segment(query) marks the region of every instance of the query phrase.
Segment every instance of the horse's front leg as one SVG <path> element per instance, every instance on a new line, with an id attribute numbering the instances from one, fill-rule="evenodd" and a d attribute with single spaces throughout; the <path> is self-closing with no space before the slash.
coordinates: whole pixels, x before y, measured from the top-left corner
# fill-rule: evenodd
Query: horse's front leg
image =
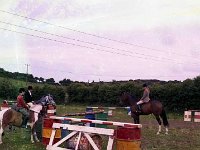
<path id="1" fill-rule="evenodd" d="M 0 124 L 0 144 L 2 144 L 3 143 L 2 138 L 2 137 L 4 134 L 4 130 L 8 125 L 8 124 L 4 122 L 3 124 L 1 120 L 0 121 L 1 121 Z"/>
<path id="2" fill-rule="evenodd" d="M 37 136 L 36 129 L 35 131 L 36 121 L 33 125 L 33 127 L 31 131 L 32 135 L 32 138 L 36 138 L 35 139 L 36 142 L 40 142 Z"/>
<path id="3" fill-rule="evenodd" d="M 155 116 L 157 121 L 159 125 L 159 128 L 157 134 L 158 136 L 160 134 L 162 129 L 161 128 L 161 123 L 162 125 L 159 115 L 153 115 Z"/>
<path id="4" fill-rule="evenodd" d="M 135 124 L 139 124 L 140 122 L 139 115 L 132 113 L 131 115 L 134 120 L 134 122 Z"/>
<path id="5" fill-rule="evenodd" d="M 8 126 L 8 122 L 4 120 L 5 121 L 0 120 L 0 144 L 4 143 L 3 142 L 2 140 L 2 136 L 4 135 L 4 129 Z"/>
<path id="6" fill-rule="evenodd" d="M 0 144 L 2 144 L 2 137 L 3 131 L 2 124 L 1 122 L 0 129 Z"/>
<path id="7" fill-rule="evenodd" d="M 34 137 L 33 139 L 34 131 L 34 127 L 33 129 L 34 123 L 32 122 L 30 123 L 31 133 L 31 143 L 34 143 Z"/>
<path id="8" fill-rule="evenodd" d="M 165 134 L 168 135 L 168 132 L 169 130 L 167 125 L 165 128 L 166 131 Z"/>
<path id="9" fill-rule="evenodd" d="M 37 136 L 37 134 L 35 130 L 35 127 L 34 130 L 34 135 L 36 142 L 40 142 L 40 141 Z"/>

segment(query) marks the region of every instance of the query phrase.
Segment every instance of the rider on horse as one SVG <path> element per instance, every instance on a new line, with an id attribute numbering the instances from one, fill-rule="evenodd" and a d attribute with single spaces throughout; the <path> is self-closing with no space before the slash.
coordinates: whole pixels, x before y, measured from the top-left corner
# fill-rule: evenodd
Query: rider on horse
<path id="1" fill-rule="evenodd" d="M 24 88 L 20 88 L 19 90 L 19 94 L 17 98 L 17 103 L 18 111 L 22 113 L 23 115 L 23 120 L 22 127 L 26 127 L 27 121 L 28 123 L 29 115 L 29 110 L 28 112 L 29 108 L 27 104 L 26 104 L 23 97 L 25 92 L 25 89 Z"/>
<path id="2" fill-rule="evenodd" d="M 150 94 L 150 90 L 147 85 L 148 84 L 143 84 L 143 88 L 144 92 L 143 90 L 143 95 L 141 99 L 137 102 L 138 110 L 138 112 L 141 112 L 141 108 L 140 105 L 144 103 L 146 103 L 150 101 L 149 94 Z"/>
<path id="3" fill-rule="evenodd" d="M 24 99 L 27 104 L 33 101 L 33 98 L 32 93 L 33 89 L 32 86 L 28 86 L 28 89 L 29 90 L 25 91 L 24 95 Z"/>

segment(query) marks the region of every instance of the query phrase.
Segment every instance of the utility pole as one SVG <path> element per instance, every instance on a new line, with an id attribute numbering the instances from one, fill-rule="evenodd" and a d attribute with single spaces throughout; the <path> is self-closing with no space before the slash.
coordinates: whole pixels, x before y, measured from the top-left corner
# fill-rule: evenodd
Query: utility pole
<path id="1" fill-rule="evenodd" d="M 26 85 L 27 85 L 28 73 L 28 67 L 31 65 L 29 64 L 25 64 L 26 68 L 26 75 L 27 73 L 26 78 Z"/>

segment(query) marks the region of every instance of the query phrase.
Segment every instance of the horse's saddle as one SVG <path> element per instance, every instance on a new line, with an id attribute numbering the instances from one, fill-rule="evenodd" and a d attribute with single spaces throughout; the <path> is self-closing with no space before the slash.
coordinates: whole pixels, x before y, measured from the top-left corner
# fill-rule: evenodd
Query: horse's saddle
<path id="1" fill-rule="evenodd" d="M 142 109 L 144 106 L 149 104 L 150 102 L 151 101 L 137 105 L 137 109 L 136 107 L 138 113 L 142 113 L 143 111 L 143 109 Z"/>
<path id="2" fill-rule="evenodd" d="M 16 103 L 12 105 L 11 108 L 18 112 L 19 112 L 19 109 L 21 108 L 17 107 L 17 104 Z"/>

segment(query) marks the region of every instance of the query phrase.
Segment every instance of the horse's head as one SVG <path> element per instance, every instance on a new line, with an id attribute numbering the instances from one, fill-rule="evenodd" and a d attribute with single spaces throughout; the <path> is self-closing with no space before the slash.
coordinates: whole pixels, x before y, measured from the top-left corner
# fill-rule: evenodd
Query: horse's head
<path id="1" fill-rule="evenodd" d="M 56 108 L 56 104 L 54 100 L 52 95 L 48 94 L 49 95 L 44 96 L 39 100 L 34 103 L 38 104 L 42 106 L 41 114 L 44 115 L 47 113 L 47 109 L 48 105 L 52 105 L 55 109 Z"/>
<path id="2" fill-rule="evenodd" d="M 39 100 L 35 103 L 40 104 L 43 106 L 46 106 L 51 105 L 55 106 L 56 104 L 54 100 L 52 95 L 48 94 L 49 95 L 44 96 Z"/>
<path id="3" fill-rule="evenodd" d="M 134 97 L 132 96 L 127 92 L 123 92 L 121 95 L 120 100 L 120 105 L 127 106 L 129 106 L 135 103 L 136 103 L 136 101 Z"/>
<path id="4" fill-rule="evenodd" d="M 47 105 L 51 105 L 55 106 L 56 104 L 54 100 L 52 95 L 48 94 L 46 97 Z"/>
<path id="5" fill-rule="evenodd" d="M 120 105 L 123 106 L 128 106 L 129 104 L 129 99 L 128 101 L 129 97 L 127 92 L 123 92 L 121 95 L 120 100 Z"/>

